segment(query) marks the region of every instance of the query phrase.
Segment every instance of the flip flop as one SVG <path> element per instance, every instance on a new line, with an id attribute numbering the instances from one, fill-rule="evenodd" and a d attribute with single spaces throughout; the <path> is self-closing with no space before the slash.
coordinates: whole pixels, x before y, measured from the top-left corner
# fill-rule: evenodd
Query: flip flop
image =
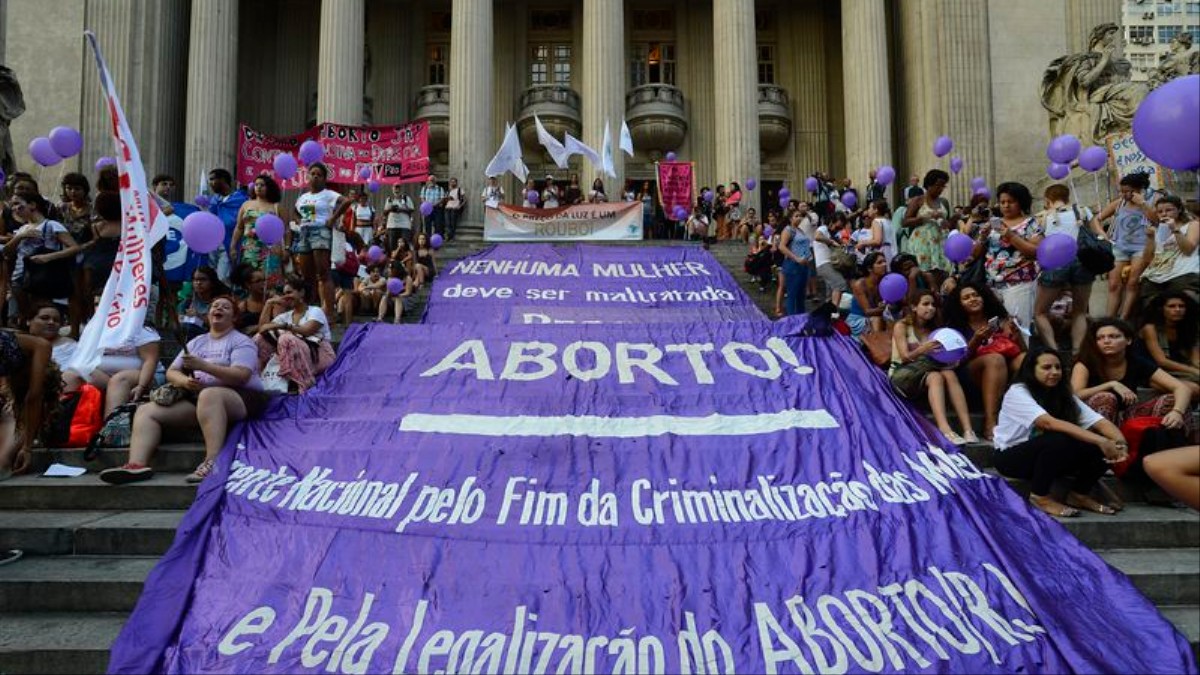
<path id="1" fill-rule="evenodd" d="M 1070 518 L 1077 517 L 1081 514 L 1078 509 L 1056 503 L 1052 507 L 1048 505 L 1044 506 L 1035 501 L 1035 497 L 1031 494 L 1029 498 L 1029 503 L 1039 510 L 1046 514 L 1056 518 Z"/>
<path id="2" fill-rule="evenodd" d="M 945 437 L 953 444 L 957 446 L 962 446 L 967 444 L 967 440 L 955 432 L 951 431 L 944 433 Z"/>
<path id="3" fill-rule="evenodd" d="M 967 444 L 977 444 L 981 441 L 973 430 L 964 434 L 963 438 Z"/>
<path id="4" fill-rule="evenodd" d="M 1066 502 L 1068 506 L 1089 511 L 1103 515 L 1115 516 L 1117 513 L 1116 509 L 1101 503 L 1089 497 L 1076 493 L 1072 493 L 1068 495 Z"/>

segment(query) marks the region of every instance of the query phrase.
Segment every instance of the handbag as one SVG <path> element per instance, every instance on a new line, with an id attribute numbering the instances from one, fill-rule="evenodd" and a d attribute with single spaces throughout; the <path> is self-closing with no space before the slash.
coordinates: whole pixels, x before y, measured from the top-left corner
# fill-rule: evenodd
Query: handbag
<path id="1" fill-rule="evenodd" d="M 122 448 L 130 446 L 133 418 L 138 405 L 132 402 L 116 407 L 104 420 L 103 426 L 90 440 L 84 453 L 84 459 L 88 461 L 95 459 L 103 448 Z"/>
<path id="2" fill-rule="evenodd" d="M 1077 238 L 1077 258 L 1081 265 L 1090 273 L 1094 275 L 1104 275 L 1115 267 L 1115 257 L 1112 249 L 1112 245 L 1109 241 L 1100 239 L 1087 227 L 1081 224 Z"/>
<path id="3" fill-rule="evenodd" d="M 49 221 L 43 224 L 43 245 L 31 252 L 25 259 L 24 286 L 32 295 L 44 298 L 63 298 L 72 295 L 74 288 L 72 273 L 74 260 L 71 256 L 44 263 L 33 263 L 28 258 L 45 254 L 57 253 L 58 249 L 49 248 L 45 243 L 48 233 Z"/>
<path id="4" fill-rule="evenodd" d="M 976 350 L 976 355 L 994 354 L 1001 354 L 1007 361 L 1017 357 L 1021 352 L 1020 345 L 1007 335 L 1001 333 L 997 333 L 990 338 L 987 342 Z"/>
<path id="5" fill-rule="evenodd" d="M 854 255 L 842 247 L 831 247 L 830 252 L 830 263 L 834 269 L 845 276 L 853 275 L 857 269 L 857 261 Z"/>
<path id="6" fill-rule="evenodd" d="M 1142 463 L 1145 457 L 1162 450 L 1189 445 L 1185 432 L 1180 429 L 1169 429 L 1162 427 L 1162 417 L 1144 416 L 1129 418 L 1119 427 L 1128 444 L 1128 452 L 1127 459 L 1112 465 L 1112 470 L 1118 477 L 1130 480 L 1145 477 Z"/>
<path id="7" fill-rule="evenodd" d="M 190 392 L 182 388 L 172 384 L 165 384 L 154 389 L 149 396 L 150 401 L 162 407 L 169 407 L 189 397 Z"/>
<path id="8" fill-rule="evenodd" d="M 987 274 L 984 257 L 981 255 L 963 267 L 958 276 L 960 285 L 970 284 L 975 285 L 984 285 L 987 281 Z"/>
<path id="9" fill-rule="evenodd" d="M 892 355 L 892 338 L 890 334 L 886 332 L 872 332 L 861 335 L 861 342 L 864 350 L 872 362 L 880 368 L 885 368 L 890 364 Z"/>

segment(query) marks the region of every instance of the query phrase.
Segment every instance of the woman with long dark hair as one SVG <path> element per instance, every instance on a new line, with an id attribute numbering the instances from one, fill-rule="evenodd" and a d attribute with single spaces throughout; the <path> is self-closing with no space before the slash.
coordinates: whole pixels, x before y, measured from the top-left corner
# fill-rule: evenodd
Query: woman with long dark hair
<path id="1" fill-rule="evenodd" d="M 181 327 L 189 340 L 209 331 L 207 321 L 209 305 L 213 298 L 225 295 L 231 295 L 230 289 L 219 279 L 217 271 L 210 266 L 203 265 L 193 270 L 191 290 L 181 296 L 178 307 Z"/>
<path id="2" fill-rule="evenodd" d="M 1143 258 L 1148 228 L 1159 219 L 1150 185 L 1148 174 L 1138 172 L 1123 176 L 1119 182 L 1119 197 L 1105 206 L 1098 216 L 1100 223 L 1112 218 L 1110 227 L 1115 265 L 1108 275 L 1108 302 L 1107 315 L 1128 319 L 1133 310 L 1139 291 L 1140 278 L 1147 261 Z M 1128 268 L 1128 278 L 1122 278 Z"/>
<path id="3" fill-rule="evenodd" d="M 1083 509 L 1106 515 L 1114 515 L 1118 509 L 1115 505 L 1102 503 L 1088 496 L 1110 465 L 1127 457 L 1128 447 L 1118 428 L 1075 396 L 1063 373 L 1062 363 L 1058 353 L 1042 346 L 1031 351 L 1018 372 L 1015 382 L 1004 397 L 995 431 L 994 465 L 1003 475 L 1032 481 L 1029 501 L 1041 511 L 1056 517 L 1074 517 Z M 1050 494 L 1054 480 L 1071 476 L 1071 486 L 1063 505 Z"/>
<path id="4" fill-rule="evenodd" d="M 1200 342 L 1200 312 L 1197 303 L 1184 292 L 1169 292 L 1156 299 L 1149 309 L 1146 323 L 1139 332 L 1139 351 L 1165 371 L 1178 379 L 1190 383 L 1194 397 L 1200 395 Z"/>
<path id="5" fill-rule="evenodd" d="M 34 440 L 48 428 L 50 419 L 56 413 L 61 385 L 61 375 L 52 360 L 52 346 L 48 341 L 35 336 L 0 330 L 0 481 L 6 480 L 13 475 L 25 472 L 31 465 Z"/>
<path id="6" fill-rule="evenodd" d="M 283 250 L 279 244 L 269 245 L 259 239 L 256 227 L 259 218 L 268 214 L 280 216 L 279 205 L 282 195 L 279 185 L 270 175 L 262 174 L 254 179 L 252 198 L 243 203 L 238 214 L 236 227 L 232 238 L 234 260 L 240 264 L 248 264 L 265 275 L 266 286 L 274 288 L 283 282 Z"/>
<path id="7" fill-rule="evenodd" d="M 957 287 L 948 294 L 945 306 L 946 324 L 968 338 L 968 351 L 965 363 L 966 375 L 979 388 L 984 408 L 983 438 L 990 440 L 997 422 L 1000 404 L 1010 376 L 1021 366 L 1027 346 L 1023 335 L 997 296 L 985 284 L 967 283 Z"/>

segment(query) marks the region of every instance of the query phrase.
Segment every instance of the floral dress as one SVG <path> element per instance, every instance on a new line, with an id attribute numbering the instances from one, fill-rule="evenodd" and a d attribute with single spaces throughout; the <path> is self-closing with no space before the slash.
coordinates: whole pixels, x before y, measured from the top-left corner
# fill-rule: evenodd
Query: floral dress
<path id="1" fill-rule="evenodd" d="M 947 233 L 936 221 L 948 218 L 948 203 L 943 199 L 939 199 L 936 206 L 931 206 L 923 200 L 918 211 L 922 224 L 913 228 L 906 242 L 907 251 L 916 257 L 919 269 L 923 271 L 940 270 L 950 272 L 955 268 L 945 256 L 943 248 Z"/>
<path id="2" fill-rule="evenodd" d="M 282 256 L 280 246 L 267 246 L 259 239 L 255 230 L 255 224 L 258 218 L 274 211 L 260 210 L 252 208 L 246 208 L 247 220 L 242 242 L 241 262 L 248 262 L 256 269 L 261 270 L 266 276 L 267 288 L 273 288 L 283 284 Z"/>
<path id="3" fill-rule="evenodd" d="M 1037 268 L 1035 259 L 1025 257 L 1015 246 L 1005 243 L 1000 233 L 993 231 L 988 236 L 984 263 L 987 273 L 989 283 L 993 289 L 1000 290 L 1012 285 L 1031 282 L 1037 280 Z M 1042 229 L 1036 218 L 1029 217 L 1019 225 L 1009 230 L 1024 239 L 1029 239 L 1042 234 Z"/>

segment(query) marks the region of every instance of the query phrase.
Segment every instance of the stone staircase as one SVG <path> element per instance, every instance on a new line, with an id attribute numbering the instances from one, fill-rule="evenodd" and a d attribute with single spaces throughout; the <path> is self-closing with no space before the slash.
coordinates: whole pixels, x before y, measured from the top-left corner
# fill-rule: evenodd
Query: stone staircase
<path id="1" fill-rule="evenodd" d="M 0 568 L 0 673 L 102 673 L 107 667 L 108 650 L 140 594 L 146 576 L 174 539 L 176 528 L 197 492 L 183 477 L 202 460 L 204 452 L 198 433 L 168 438 L 153 460 L 158 476 L 152 481 L 117 487 L 101 484 L 95 472 L 125 462 L 127 450 L 107 450 L 96 461 L 84 462 L 81 450 L 37 450 L 34 458 L 36 472 L 0 483 L 0 549 L 23 549 L 23 559 Z M 1115 518 L 1089 514 L 1063 523 L 1067 529 L 1131 579 L 1187 637 L 1195 650 L 1200 650 L 1200 513 L 1133 503 Z M 720 243 L 711 249 L 752 297 L 764 296 L 740 269 L 744 250 L 740 244 Z M 482 241 L 461 237 L 438 252 L 442 265 L 485 247 Z M 77 478 L 46 478 L 38 476 L 52 461 L 89 468 L 89 473 Z M 990 451 L 985 445 L 967 448 L 972 460 L 984 468 L 991 466 Z M 419 322 L 428 291 L 417 296 L 404 321 Z M 768 313 L 774 299 L 758 304 Z M 1017 491 L 1025 489 L 1019 482 L 1010 482 Z"/>

